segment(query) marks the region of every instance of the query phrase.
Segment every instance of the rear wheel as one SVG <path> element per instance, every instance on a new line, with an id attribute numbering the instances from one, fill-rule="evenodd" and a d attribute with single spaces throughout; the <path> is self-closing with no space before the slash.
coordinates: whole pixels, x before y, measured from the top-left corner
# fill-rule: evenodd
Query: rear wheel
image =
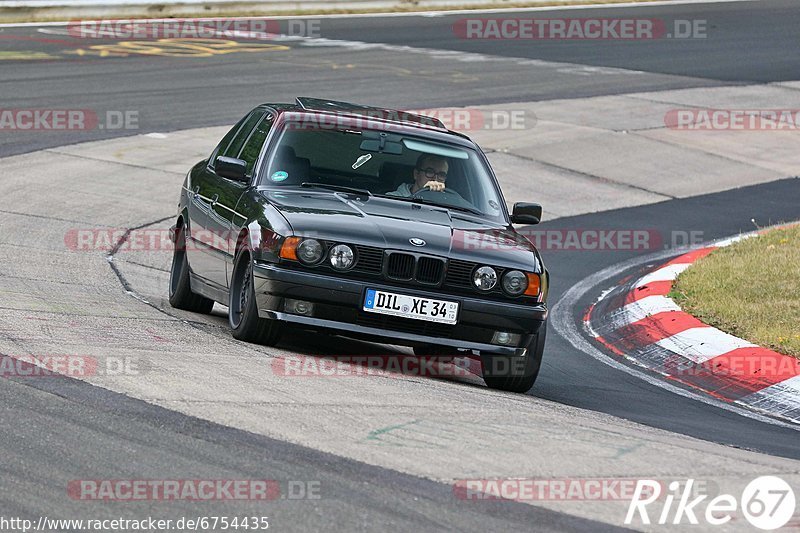
<path id="1" fill-rule="evenodd" d="M 229 322 L 233 337 L 243 341 L 272 346 L 278 343 L 281 332 L 281 325 L 277 320 L 259 318 L 253 280 L 253 263 L 250 254 L 247 250 L 242 250 L 237 256 L 229 293 Z"/>
<path id="2" fill-rule="evenodd" d="M 172 307 L 185 310 L 207 314 L 211 312 L 214 302 L 210 299 L 192 292 L 190 284 L 190 270 L 186 254 L 185 233 L 185 228 L 181 226 L 175 229 L 175 244 L 170 272 L 169 293 L 169 302 Z"/>
<path id="3" fill-rule="evenodd" d="M 483 378 L 489 388 L 510 392 L 523 393 L 528 391 L 534 384 L 538 376 L 541 364 L 546 338 L 546 322 L 543 322 L 536 336 L 531 340 L 525 356 L 511 356 L 481 355 Z"/>

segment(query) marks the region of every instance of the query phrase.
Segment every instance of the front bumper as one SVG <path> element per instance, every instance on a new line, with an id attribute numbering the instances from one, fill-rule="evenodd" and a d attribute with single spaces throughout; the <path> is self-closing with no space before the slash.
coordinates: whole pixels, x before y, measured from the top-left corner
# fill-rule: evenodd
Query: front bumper
<path id="1" fill-rule="evenodd" d="M 390 285 L 380 280 L 371 281 L 344 279 L 314 272 L 307 272 L 283 268 L 276 264 L 256 262 L 253 267 L 254 287 L 260 316 L 292 323 L 311 328 L 329 330 L 341 334 L 403 345 L 436 345 L 477 351 L 487 354 L 522 356 L 541 325 L 547 318 L 546 304 L 524 305 L 507 302 L 490 301 L 410 287 Z M 396 292 L 409 295 L 458 301 L 460 305 L 458 323 L 452 326 L 417 320 L 391 317 L 362 311 L 366 288 Z M 308 301 L 315 304 L 314 316 L 303 316 L 284 312 L 284 302 L 286 298 Z M 521 334 L 521 342 L 516 346 L 504 346 L 490 343 L 494 331 L 504 331 Z"/>

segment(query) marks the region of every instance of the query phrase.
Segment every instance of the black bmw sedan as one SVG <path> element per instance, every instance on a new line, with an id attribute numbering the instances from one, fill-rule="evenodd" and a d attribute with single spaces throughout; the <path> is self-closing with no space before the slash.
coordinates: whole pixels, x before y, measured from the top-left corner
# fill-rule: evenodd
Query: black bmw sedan
<path id="1" fill-rule="evenodd" d="M 190 169 L 182 188 L 173 235 L 175 245 L 168 296 L 173 307 L 208 314 L 215 301 L 228 307 L 231 332 L 237 339 L 270 345 L 293 323 L 292 331 L 312 329 L 413 347 L 416 354 L 443 356 L 466 355 L 481 359 L 484 380 L 492 388 L 520 392 L 528 391 L 537 377 L 545 345 L 549 275 L 534 244 L 515 231 L 513 224 L 537 224 L 542 216 L 541 205 L 517 203 L 509 215 L 496 178 L 483 152 L 466 136 L 447 130 L 439 121 L 428 117 L 334 101 L 298 98 L 296 104 L 264 104 L 253 110 L 226 134 L 210 156 Z"/>

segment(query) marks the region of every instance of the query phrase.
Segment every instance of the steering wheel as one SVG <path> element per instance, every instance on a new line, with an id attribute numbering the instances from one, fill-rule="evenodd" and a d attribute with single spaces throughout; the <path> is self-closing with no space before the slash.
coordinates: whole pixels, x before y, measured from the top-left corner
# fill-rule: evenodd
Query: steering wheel
<path id="1" fill-rule="evenodd" d="M 462 197 L 456 192 L 451 189 L 446 188 L 440 191 L 434 191 L 428 187 L 423 187 L 411 196 L 412 198 L 431 199 L 441 199 L 441 196 L 437 195 L 444 195 L 449 197 L 453 199 L 457 199 L 462 200 Z"/>
<path id="2" fill-rule="evenodd" d="M 418 198 L 423 200 L 427 200 L 439 202 L 443 200 L 451 205 L 470 208 L 474 208 L 471 204 L 464 199 L 459 193 L 451 189 L 444 189 L 441 191 L 434 191 L 427 187 L 423 187 L 411 196 L 411 198 Z"/>

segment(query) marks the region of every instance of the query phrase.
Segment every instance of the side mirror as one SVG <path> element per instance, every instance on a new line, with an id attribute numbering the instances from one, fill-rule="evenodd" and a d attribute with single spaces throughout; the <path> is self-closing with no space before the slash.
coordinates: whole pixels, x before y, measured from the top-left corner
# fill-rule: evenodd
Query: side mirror
<path id="1" fill-rule="evenodd" d="M 214 170 L 215 170 L 216 174 L 224 178 L 240 182 L 248 182 L 247 171 L 247 163 L 242 160 L 229 157 L 221 156 L 216 158 Z"/>
<path id="2" fill-rule="evenodd" d="M 541 221 L 543 210 L 541 204 L 531 203 L 515 203 L 513 207 L 511 218 L 511 222 L 515 224 L 537 224 Z"/>

